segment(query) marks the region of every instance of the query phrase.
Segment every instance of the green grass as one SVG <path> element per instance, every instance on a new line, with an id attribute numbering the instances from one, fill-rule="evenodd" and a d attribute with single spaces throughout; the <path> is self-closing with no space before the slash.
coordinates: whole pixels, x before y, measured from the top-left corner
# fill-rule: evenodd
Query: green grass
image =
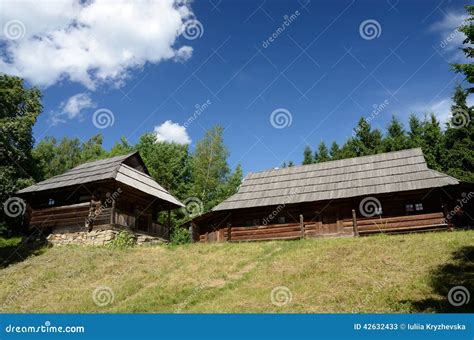
<path id="1" fill-rule="evenodd" d="M 47 248 L 23 261 L 14 263 L 0 270 L 0 311 L 11 312 L 188 312 L 194 313 L 207 312 L 268 312 L 272 313 L 327 312 L 461 312 L 472 311 L 472 303 L 456 308 L 447 303 L 446 295 L 453 285 L 464 285 L 473 293 L 474 272 L 472 262 L 474 239 L 474 231 L 462 231 L 389 236 L 383 235 L 361 238 L 329 239 L 248 243 L 212 244 L 197 244 L 178 246 L 141 247 L 123 250 L 114 250 L 97 247 L 59 247 Z M 114 297 L 113 302 L 99 307 L 92 298 L 94 290 L 101 286 L 111 287 Z M 286 286 L 292 294 L 292 300 L 281 307 L 272 303 L 271 292 L 277 286 Z"/>

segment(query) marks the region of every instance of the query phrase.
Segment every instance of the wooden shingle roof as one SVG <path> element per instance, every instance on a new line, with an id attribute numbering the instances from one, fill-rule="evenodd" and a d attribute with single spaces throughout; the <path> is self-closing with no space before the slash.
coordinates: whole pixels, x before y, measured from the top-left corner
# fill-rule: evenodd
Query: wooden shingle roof
<path id="1" fill-rule="evenodd" d="M 164 200 L 177 206 L 185 206 L 161 186 L 151 177 L 149 176 L 138 152 L 128 154 L 82 164 L 59 175 L 50 178 L 18 191 L 17 194 L 22 194 L 31 193 L 90 183 L 108 179 L 112 179 L 158 198 Z M 135 167 L 128 165 L 132 163 Z"/>
<path id="2" fill-rule="evenodd" d="M 459 184 L 458 180 L 445 174 L 429 169 L 420 148 L 319 163 L 271 170 L 249 174 L 244 180 L 237 193 L 216 206 L 213 210 L 216 211 L 254 207 L 347 198 L 353 197 L 440 187 Z"/>

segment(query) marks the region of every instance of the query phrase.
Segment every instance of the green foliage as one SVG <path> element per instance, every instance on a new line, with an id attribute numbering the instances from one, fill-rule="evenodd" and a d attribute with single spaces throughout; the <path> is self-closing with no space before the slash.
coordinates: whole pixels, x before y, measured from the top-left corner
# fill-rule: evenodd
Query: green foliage
<path id="1" fill-rule="evenodd" d="M 190 238 L 190 234 L 188 230 L 188 229 L 176 226 L 171 229 L 170 241 L 172 245 L 186 244 L 191 242 Z"/>
<path id="2" fill-rule="evenodd" d="M 182 145 L 175 143 L 161 142 L 157 142 L 155 135 L 151 133 L 142 135 L 136 147 L 143 159 L 149 171 L 151 176 L 167 190 L 178 198 L 185 199 L 188 195 L 189 188 L 188 187 L 191 177 L 191 157 L 189 153 L 188 145 Z"/>
<path id="3" fill-rule="evenodd" d="M 452 115 L 445 132 L 445 140 L 444 167 L 447 173 L 455 177 L 474 184 L 474 109 L 467 106 L 467 98 L 468 92 L 464 90 L 458 85 L 453 96 L 453 104 L 451 108 Z"/>
<path id="4" fill-rule="evenodd" d="M 314 158 L 316 164 L 317 163 L 328 161 L 330 160 L 329 150 L 324 142 L 322 142 L 318 145 L 318 149 L 315 153 L 315 154 Z"/>
<path id="5" fill-rule="evenodd" d="M 331 144 L 330 155 L 331 160 L 336 160 L 340 159 L 341 155 L 341 151 L 338 144 L 337 145 L 336 141 L 333 141 L 332 146 Z"/>
<path id="6" fill-rule="evenodd" d="M 382 144 L 384 152 L 396 151 L 406 149 L 410 147 L 408 141 L 407 136 L 402 123 L 394 116 L 392 116 L 392 119 L 389 124 L 387 128 L 387 134 L 383 140 Z"/>
<path id="7" fill-rule="evenodd" d="M 0 75 L 0 184 L 0 204 L 2 204 L 16 191 L 33 183 L 33 179 L 36 173 L 35 163 L 32 156 L 32 151 L 34 140 L 32 133 L 32 129 L 38 116 L 42 110 L 41 97 L 40 91 L 36 88 L 32 88 L 28 89 L 24 87 L 23 80 L 17 77 L 4 75 Z M 0 215 L 0 233 L 5 234 L 12 232 L 15 226 L 18 232 L 18 225 L 22 222 L 18 219 L 12 219 L 7 217 L 1 208 Z"/>
<path id="8" fill-rule="evenodd" d="M 313 157 L 313 153 L 310 146 L 306 146 L 303 153 L 304 157 L 302 164 L 303 165 L 312 164 L 314 161 Z"/>
<path id="9" fill-rule="evenodd" d="M 112 249 L 126 249 L 134 247 L 136 245 L 136 241 L 135 237 L 131 232 L 124 230 L 118 233 L 114 239 L 107 244 L 106 245 L 107 248 Z"/>
<path id="10" fill-rule="evenodd" d="M 474 43 L 474 5 L 469 5 L 465 7 L 468 14 L 468 17 L 464 24 L 460 26 L 458 30 L 466 36 L 463 42 L 464 46 L 462 50 L 467 58 L 474 58 L 474 49 L 472 46 Z M 461 73 L 465 75 L 465 80 L 471 84 L 474 84 L 474 63 L 467 63 L 465 64 L 452 64 L 453 68 L 456 73 Z M 474 87 L 471 87 L 466 90 L 470 93 L 474 93 Z"/>
<path id="11" fill-rule="evenodd" d="M 192 164 L 191 189 L 190 196 L 197 197 L 203 202 L 205 211 L 210 209 L 224 199 L 222 193 L 227 191 L 222 187 L 226 185 L 230 174 L 230 170 L 227 161 L 229 154 L 228 150 L 223 141 L 223 133 L 224 129 L 220 126 L 215 126 L 207 131 L 203 139 L 197 142 L 194 154 L 192 160 Z"/>
<path id="12" fill-rule="evenodd" d="M 103 140 L 102 135 L 98 134 L 93 136 L 87 141 L 82 144 L 78 138 L 71 139 L 66 137 L 59 142 L 53 137 L 46 137 L 37 144 L 32 153 L 37 165 L 37 180 L 43 180 L 62 173 L 78 165 L 86 162 L 105 158 L 109 156 L 102 146 Z"/>

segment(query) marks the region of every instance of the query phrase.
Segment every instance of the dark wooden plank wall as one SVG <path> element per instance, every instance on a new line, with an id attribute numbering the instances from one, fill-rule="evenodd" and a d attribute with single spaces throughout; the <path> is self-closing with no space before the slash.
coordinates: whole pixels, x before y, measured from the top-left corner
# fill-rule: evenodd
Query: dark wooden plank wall
<path id="1" fill-rule="evenodd" d="M 378 198 L 382 205 L 383 213 L 381 217 L 364 217 L 359 210 L 359 204 L 363 197 L 350 199 L 308 203 L 276 207 L 264 207 L 236 210 L 229 215 L 221 214 L 210 220 L 203 223 L 195 222 L 194 233 L 198 233 L 193 240 L 204 242 L 217 242 L 228 241 L 230 236 L 230 241 L 273 240 L 280 239 L 299 239 L 303 234 L 305 238 L 311 237 L 332 236 L 338 237 L 355 235 L 352 210 L 354 210 L 360 236 L 382 232 L 390 233 L 416 231 L 448 227 L 445 221 L 440 194 L 436 190 L 432 191 L 401 193 L 390 195 L 380 195 Z M 423 211 L 408 214 L 405 209 L 405 204 L 416 204 L 423 203 Z M 257 218 L 260 223 L 256 226 L 246 226 L 246 222 Z M 261 223 L 275 211 L 279 213 L 267 223 Z M 284 224 L 277 224 L 278 216 L 285 216 L 286 220 Z M 303 216 L 303 229 L 299 220 L 301 215 Z"/>

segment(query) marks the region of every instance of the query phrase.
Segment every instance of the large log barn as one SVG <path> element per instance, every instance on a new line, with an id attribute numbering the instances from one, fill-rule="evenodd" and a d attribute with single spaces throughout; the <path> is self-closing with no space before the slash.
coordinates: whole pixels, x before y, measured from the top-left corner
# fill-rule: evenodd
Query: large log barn
<path id="1" fill-rule="evenodd" d="M 16 194 L 27 202 L 25 222 L 31 228 L 49 234 L 48 238 L 52 243 L 61 244 L 75 243 L 100 245 L 112 240 L 120 231 L 125 229 L 135 234 L 139 243 L 153 242 L 169 238 L 169 214 L 171 209 L 176 209 L 184 205 L 180 202 L 150 177 L 147 169 L 139 153 L 135 152 L 131 154 L 85 163 L 63 173 L 21 190 Z M 157 217 L 160 212 L 164 212 L 165 223 L 160 224 Z"/>
<path id="2" fill-rule="evenodd" d="M 457 179 L 428 168 L 421 148 L 374 155 L 271 170 L 248 174 L 237 193 L 218 205 L 210 212 L 193 219 L 190 223 L 192 237 L 195 241 L 208 242 L 296 239 L 325 236 L 353 236 L 381 233 L 422 231 L 451 228 L 457 219 L 472 216 L 474 192 L 466 189 L 469 185 L 461 184 Z"/>

